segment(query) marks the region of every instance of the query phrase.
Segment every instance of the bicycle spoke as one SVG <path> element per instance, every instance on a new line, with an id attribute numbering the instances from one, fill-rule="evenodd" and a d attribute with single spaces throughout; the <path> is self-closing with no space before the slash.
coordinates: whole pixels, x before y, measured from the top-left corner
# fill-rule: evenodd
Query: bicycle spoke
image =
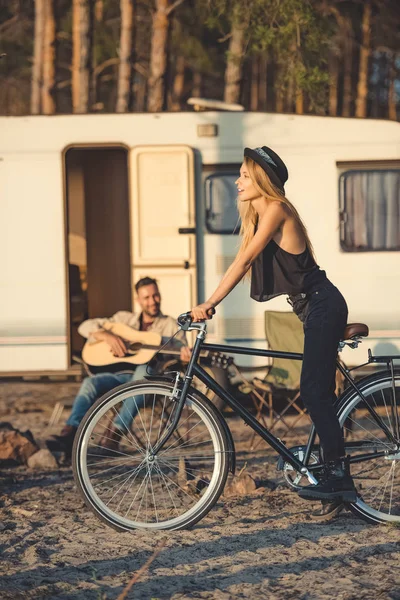
<path id="1" fill-rule="evenodd" d="M 156 517 L 156 521 L 158 524 L 158 518 L 156 501 L 154 491 L 152 480 L 150 477 L 150 482 L 151 492 L 153 500 L 155 516 Z"/>
<path id="2" fill-rule="evenodd" d="M 185 472 L 189 474 L 195 473 L 196 472 L 200 473 L 204 473 L 204 468 L 199 468 L 193 467 L 189 462 L 190 466 L 187 468 L 185 468 Z M 166 464 L 170 465 L 170 468 L 176 470 L 176 472 L 179 472 L 179 462 L 177 467 L 176 465 L 175 465 L 164 458 L 163 461 Z"/>
<path id="3" fill-rule="evenodd" d="M 150 427 L 149 436 L 150 441 L 151 439 L 152 428 L 154 412 L 155 394 L 153 394 L 153 403 L 151 415 Z"/>
<path id="4" fill-rule="evenodd" d="M 129 444 L 135 447 L 140 451 L 143 452 L 143 451 L 137 443 L 125 421 L 120 415 L 118 411 L 113 406 L 113 410 L 116 416 L 120 417 L 124 426 L 124 430 L 121 430 L 123 436 L 125 441 Z M 104 427 L 110 431 L 112 431 L 110 428 L 103 426 Z M 128 433 L 129 435 L 126 434 Z"/>
<path id="5" fill-rule="evenodd" d="M 160 438 L 161 428 L 164 416 L 165 407 L 166 401 L 166 397 L 164 396 L 163 406 L 161 415 L 160 420 L 160 422 L 157 436 L 156 440 L 157 442 Z"/>
<path id="6" fill-rule="evenodd" d="M 367 430 L 364 426 L 360 425 L 360 423 L 352 418 L 353 417 L 348 417 L 348 419 L 352 422 L 360 429 L 361 429 L 369 434 L 372 438 L 376 439 L 379 444 L 382 445 L 386 446 L 387 449 L 392 449 L 392 446 L 389 446 L 388 443 L 383 442 L 380 438 L 377 437 L 377 435 L 373 434 Z M 350 431 L 349 429 L 350 433 L 354 433 L 351 429 Z M 372 419 L 370 423 L 373 423 Z"/>
<path id="7" fill-rule="evenodd" d="M 100 483 L 96 483 L 96 485 L 94 489 L 100 488 L 100 487 L 105 485 L 111 481 L 112 481 L 120 477 L 122 477 L 126 475 L 126 470 L 125 472 L 114 476 Z M 138 469 L 142 466 L 142 463 L 135 468 Z M 116 485 L 111 488 L 111 490 L 118 485 L 118 481 L 116 484 Z"/>
<path id="8" fill-rule="evenodd" d="M 384 498 L 389 481 L 390 480 L 391 472 L 393 468 L 393 463 L 392 465 L 387 476 L 384 489 L 383 492 L 381 501 L 379 505 L 379 510 L 381 510 L 382 503 Z"/>
<path id="9" fill-rule="evenodd" d="M 120 486 L 116 492 L 114 494 L 110 500 L 106 503 L 108 507 L 108 505 L 110 505 L 115 496 L 116 496 L 123 487 L 129 480 L 130 478 L 139 473 L 141 468 L 142 468 L 142 464 L 141 464 L 131 473 L 129 475 Z M 118 485 L 117 483 L 112 489 Z"/>
<path id="10" fill-rule="evenodd" d="M 164 480 L 164 484 L 170 497 L 176 513 L 179 515 L 179 512 L 177 508 L 173 498 L 171 495 L 170 489 L 169 488 L 168 483 L 165 478 L 165 477 L 160 468 L 156 464 L 156 468 L 163 479 Z"/>
<path id="11" fill-rule="evenodd" d="M 108 450 L 114 454 L 117 454 L 121 456 L 122 457 L 128 457 L 130 458 L 135 455 L 129 454 L 128 454 L 119 450 Z M 90 448 L 95 448 L 104 449 L 104 447 L 97 444 L 91 444 Z M 88 452 L 88 456 L 93 456 L 93 454 Z M 143 453 L 139 453 L 142 455 L 143 457 Z M 119 458 L 117 455 L 115 458 Z"/>
<path id="12" fill-rule="evenodd" d="M 387 416 L 388 423 L 390 424 L 391 422 L 388 410 L 385 399 L 385 396 L 383 390 L 381 390 L 381 393 L 385 408 Z M 392 427 L 391 432 L 394 436 L 394 431 Z"/>
<path id="13" fill-rule="evenodd" d="M 393 463 L 392 468 L 393 466 L 392 473 L 392 482 L 390 490 L 389 513 L 390 515 L 391 513 L 393 496 L 394 478 L 396 464 L 394 460 Z"/>
<path id="14" fill-rule="evenodd" d="M 124 516 L 127 517 L 128 514 L 130 510 L 140 491 L 142 487 L 144 482 L 145 482 L 148 475 L 148 471 L 147 470 L 146 474 L 139 487 L 125 514 Z M 133 481 L 130 487 L 132 486 L 134 482 Z M 119 508 L 119 505 L 118 506 Z"/>
<path id="15" fill-rule="evenodd" d="M 190 447 L 191 446 L 195 446 L 196 448 L 205 444 L 211 444 L 210 440 L 208 440 L 201 442 L 192 443 L 195 438 L 201 436 L 201 432 L 198 436 L 193 436 L 195 437 L 191 438 L 191 443 L 185 443 L 181 444 L 178 446 L 171 446 L 170 449 L 176 450 L 177 448 L 181 449 L 185 448 L 186 449 Z M 165 454 L 167 450 L 164 453 L 163 448 L 161 452 L 157 454 L 157 456 L 161 456 Z"/>
<path id="16" fill-rule="evenodd" d="M 189 494 L 179 485 L 175 482 L 169 477 L 165 473 L 165 477 L 175 486 L 187 496 L 190 498 L 191 498 L 190 494 Z M 158 462 L 162 462 L 164 461 L 160 461 Z M 162 464 L 166 464 L 167 463 L 164 463 Z M 167 466 L 169 465 L 165 465 Z"/>
<path id="17" fill-rule="evenodd" d="M 132 501 L 128 507 L 128 509 L 125 514 L 125 517 L 127 517 L 139 493 L 143 486 L 146 482 L 147 478 L 149 475 L 149 471 L 147 470 L 145 475 Z M 139 509 L 142 504 L 143 500 L 143 493 L 141 497 L 142 498 L 139 505 Z M 137 517 L 136 516 L 135 521 L 137 520 Z"/>
<path id="18" fill-rule="evenodd" d="M 188 442 L 184 442 L 183 444 L 179 444 L 179 448 L 190 447 L 188 446 L 195 445 L 199 445 L 202 443 L 209 443 L 209 441 L 205 442 L 200 442 L 196 444 L 193 444 L 193 440 L 194 440 L 201 435 L 202 435 L 202 432 L 201 432 L 195 436 L 190 438 L 190 443 Z M 177 442 L 173 442 L 170 446 L 166 448 L 162 448 L 161 452 L 157 455 L 162 455 L 166 453 L 168 450 L 177 448 L 177 446 L 173 445 Z"/>

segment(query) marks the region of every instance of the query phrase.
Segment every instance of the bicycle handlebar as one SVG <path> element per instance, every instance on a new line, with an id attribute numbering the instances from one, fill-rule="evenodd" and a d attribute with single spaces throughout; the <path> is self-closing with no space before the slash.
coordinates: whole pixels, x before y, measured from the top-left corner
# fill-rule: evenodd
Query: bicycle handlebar
<path id="1" fill-rule="evenodd" d="M 185 313 L 183 313 L 178 317 L 177 321 L 179 325 L 183 328 L 186 327 L 184 328 L 190 327 L 193 321 L 192 313 L 193 312 L 189 311 Z M 216 312 L 214 308 L 210 308 L 207 312 L 210 316 L 213 316 Z"/>

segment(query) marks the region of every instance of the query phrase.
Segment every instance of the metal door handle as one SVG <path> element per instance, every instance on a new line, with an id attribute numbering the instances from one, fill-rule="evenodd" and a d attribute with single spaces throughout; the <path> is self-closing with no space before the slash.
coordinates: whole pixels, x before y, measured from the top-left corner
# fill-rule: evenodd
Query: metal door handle
<path id="1" fill-rule="evenodd" d="M 178 228 L 178 233 L 181 234 L 195 234 L 196 232 L 196 228 L 194 227 L 182 227 Z"/>

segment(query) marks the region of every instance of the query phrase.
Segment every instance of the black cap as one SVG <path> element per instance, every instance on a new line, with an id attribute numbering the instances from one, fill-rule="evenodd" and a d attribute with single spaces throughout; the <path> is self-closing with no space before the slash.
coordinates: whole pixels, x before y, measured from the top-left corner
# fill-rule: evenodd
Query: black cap
<path id="1" fill-rule="evenodd" d="M 244 156 L 252 159 L 264 170 L 271 180 L 273 184 L 283 191 L 284 191 L 284 185 L 288 178 L 288 171 L 282 159 L 271 149 L 266 146 L 265 146 L 252 149 L 246 147 L 244 150 Z"/>

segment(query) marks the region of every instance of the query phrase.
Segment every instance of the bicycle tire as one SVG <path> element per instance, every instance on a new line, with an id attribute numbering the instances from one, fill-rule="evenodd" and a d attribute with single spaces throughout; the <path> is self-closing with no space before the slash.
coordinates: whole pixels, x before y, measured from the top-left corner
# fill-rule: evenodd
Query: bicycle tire
<path id="1" fill-rule="evenodd" d="M 384 456 L 359 463 L 351 463 L 351 471 L 359 496 L 357 502 L 348 505 L 352 512 L 370 523 L 377 524 L 385 523 L 395 525 L 400 523 L 400 453 L 399 432 L 395 425 L 394 416 L 391 409 L 392 387 L 392 376 L 390 370 L 384 370 L 362 379 L 357 384 L 363 394 L 395 436 L 398 447 L 391 443 L 382 428 L 377 425 L 369 413 L 360 397 L 354 389 L 347 389 L 338 400 L 337 414 L 345 436 L 346 453 L 355 458 L 358 454 L 372 451 L 385 452 Z M 400 421 L 400 370 L 395 370 L 395 402 L 393 406 Z"/>
<path id="2" fill-rule="evenodd" d="M 78 490 L 89 509 L 100 519 L 108 525 L 119 531 L 131 531 L 137 529 L 159 529 L 172 530 L 188 528 L 204 518 L 216 503 L 224 488 L 229 470 L 229 456 L 230 448 L 223 418 L 211 402 L 195 389 L 190 387 L 185 405 L 188 416 L 187 421 L 191 426 L 190 415 L 194 414 L 199 421 L 194 427 L 198 428 L 191 444 L 193 452 L 197 452 L 202 442 L 194 442 L 195 437 L 203 439 L 199 431 L 204 432 L 204 439 L 209 433 L 211 441 L 207 447 L 211 458 L 206 460 L 203 447 L 203 455 L 195 456 L 189 453 L 188 446 L 181 443 L 182 437 L 176 436 L 179 442 L 169 440 L 161 452 L 170 450 L 176 454 L 179 447 L 181 455 L 178 459 L 165 454 L 152 466 L 144 456 L 145 447 L 140 448 L 139 442 L 135 447 L 127 432 L 126 438 L 136 454 L 119 452 L 116 456 L 108 455 L 92 463 L 88 456 L 103 456 L 89 452 L 90 448 L 99 448 L 97 428 L 104 427 L 104 419 L 120 403 L 131 397 L 137 398 L 154 396 L 150 428 L 145 437 L 145 445 L 154 446 L 152 441 L 153 433 L 157 430 L 155 412 L 159 397 L 168 399 L 172 404 L 173 383 L 144 380 L 122 385 L 98 399 L 85 416 L 79 427 L 75 438 L 72 455 L 73 473 Z M 114 496 L 121 502 L 122 496 L 126 497 L 132 484 L 128 480 L 136 481 L 142 471 L 142 484 L 146 481 L 146 518 L 148 514 L 148 496 L 157 520 L 142 521 L 130 519 L 110 508 L 100 496 L 99 487 L 103 485 L 101 492 L 104 496 L 111 484 L 111 492 L 122 480 L 118 477 L 125 477 L 123 470 L 125 466 L 129 468 L 129 462 L 132 473 L 127 479 L 127 489 Z M 209 479 L 203 474 L 199 474 L 202 485 L 200 491 L 193 491 L 178 483 L 183 459 L 185 477 L 193 476 L 197 469 L 192 465 L 205 463 L 204 470 L 208 465 L 207 460 L 214 461 Z M 169 510 L 178 512 L 175 502 L 189 503 L 184 493 L 188 496 L 199 494 L 198 500 L 194 499 L 193 505 L 183 513 L 163 521 L 158 518 L 162 511 L 167 515 Z M 100 474 L 111 469 L 106 463 L 115 462 L 114 469 L 116 473 L 122 470 L 122 475 L 114 475 L 115 486 L 108 479 L 104 485 L 97 479 L 94 484 L 97 463 L 100 467 Z M 148 424 L 150 416 L 146 416 L 146 406 L 136 415 L 133 427 L 137 429 L 137 436 L 142 424 Z M 167 489 L 175 508 L 168 508 L 169 502 L 168 495 L 164 493 L 164 508 L 157 505 L 156 497 L 161 487 Z M 165 400 L 162 415 L 158 417 L 160 423 L 157 435 L 161 435 L 164 411 L 168 414 Z M 180 489 L 175 490 L 170 481 Z M 132 467 L 132 460 L 134 465 L 141 461 L 138 466 Z M 148 493 L 147 488 L 151 488 L 152 493 Z M 93 471 L 92 480 L 89 471 Z M 140 506 L 143 502 L 143 490 Z M 133 456 L 137 456 L 135 464 Z M 171 497 L 175 492 L 176 498 Z M 111 473 L 103 476 L 108 477 Z"/>

